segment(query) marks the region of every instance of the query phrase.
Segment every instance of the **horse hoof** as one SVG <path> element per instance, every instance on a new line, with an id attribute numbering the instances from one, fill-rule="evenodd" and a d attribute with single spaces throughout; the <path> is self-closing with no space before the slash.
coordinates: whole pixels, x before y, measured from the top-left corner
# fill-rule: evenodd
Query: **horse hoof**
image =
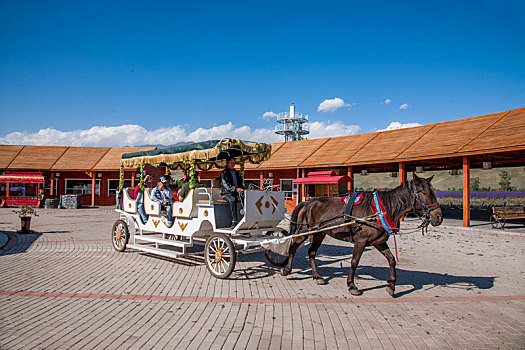
<path id="1" fill-rule="evenodd" d="M 395 291 L 392 287 L 388 286 L 387 285 L 386 289 L 388 293 L 391 297 L 394 297 Z"/>
<path id="2" fill-rule="evenodd" d="M 285 268 L 284 267 L 281 271 L 281 275 L 284 276 L 288 275 L 291 271 L 292 270 L 288 270 Z"/>
<path id="3" fill-rule="evenodd" d="M 315 278 L 315 282 L 319 285 L 326 285 L 326 281 L 322 278 Z"/>
<path id="4" fill-rule="evenodd" d="M 361 291 L 356 288 L 354 289 L 349 289 L 350 294 L 354 296 L 360 296 L 362 294 Z"/>

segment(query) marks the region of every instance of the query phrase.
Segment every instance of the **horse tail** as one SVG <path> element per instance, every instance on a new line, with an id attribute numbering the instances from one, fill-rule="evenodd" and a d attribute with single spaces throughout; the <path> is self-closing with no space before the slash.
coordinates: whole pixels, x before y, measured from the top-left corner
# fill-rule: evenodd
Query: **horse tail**
<path id="1" fill-rule="evenodd" d="M 289 234 L 292 235 L 296 233 L 298 225 L 298 220 L 299 214 L 300 212 L 307 202 L 300 202 L 294 209 L 291 216 Z"/>

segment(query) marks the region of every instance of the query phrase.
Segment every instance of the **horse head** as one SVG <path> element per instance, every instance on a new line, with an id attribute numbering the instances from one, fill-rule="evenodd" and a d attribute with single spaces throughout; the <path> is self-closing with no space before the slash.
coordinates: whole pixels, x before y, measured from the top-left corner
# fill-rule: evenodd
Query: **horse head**
<path id="1" fill-rule="evenodd" d="M 418 177 L 414 172 L 413 175 L 413 180 L 409 185 L 414 197 L 414 211 L 428 223 L 428 220 L 432 226 L 437 226 L 441 224 L 443 220 L 443 214 L 430 183 L 433 177 L 425 178 Z"/>

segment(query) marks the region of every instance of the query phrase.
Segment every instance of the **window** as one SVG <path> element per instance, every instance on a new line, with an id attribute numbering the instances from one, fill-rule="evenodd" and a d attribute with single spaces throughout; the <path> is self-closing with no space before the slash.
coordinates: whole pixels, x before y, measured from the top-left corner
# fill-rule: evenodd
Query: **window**
<path id="1" fill-rule="evenodd" d="M 30 197 L 36 197 L 38 190 L 39 185 L 35 183 L 11 183 L 9 187 L 9 196 L 14 197 L 19 197 L 23 196 Z M 3 190 L 5 193 L 5 188 Z"/>
<path id="2" fill-rule="evenodd" d="M 87 194 L 85 195 L 91 194 L 92 186 L 92 179 L 66 179 L 66 194 Z M 100 196 L 100 180 L 95 180 L 95 194 Z"/>
<path id="3" fill-rule="evenodd" d="M 111 179 L 109 180 L 108 181 L 108 195 L 116 195 L 116 192 L 119 186 L 119 180 Z M 123 186 L 124 188 L 131 187 L 131 180 L 126 180 L 125 178 Z"/>
<path id="4" fill-rule="evenodd" d="M 281 179 L 280 182 L 281 191 L 284 191 L 285 193 L 285 198 L 289 199 L 292 198 L 293 198 L 293 180 L 291 179 Z"/>

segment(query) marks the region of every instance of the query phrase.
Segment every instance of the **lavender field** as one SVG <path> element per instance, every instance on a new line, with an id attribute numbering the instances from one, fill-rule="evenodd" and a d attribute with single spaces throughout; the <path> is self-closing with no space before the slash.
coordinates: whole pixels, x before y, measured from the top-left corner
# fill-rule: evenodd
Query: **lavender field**
<path id="1" fill-rule="evenodd" d="M 507 206 L 514 205 L 525 205 L 525 191 L 470 191 L 471 201 L 471 206 L 484 208 L 487 207 L 507 205 Z M 436 196 L 441 206 L 462 207 L 462 191 L 435 191 Z"/>

